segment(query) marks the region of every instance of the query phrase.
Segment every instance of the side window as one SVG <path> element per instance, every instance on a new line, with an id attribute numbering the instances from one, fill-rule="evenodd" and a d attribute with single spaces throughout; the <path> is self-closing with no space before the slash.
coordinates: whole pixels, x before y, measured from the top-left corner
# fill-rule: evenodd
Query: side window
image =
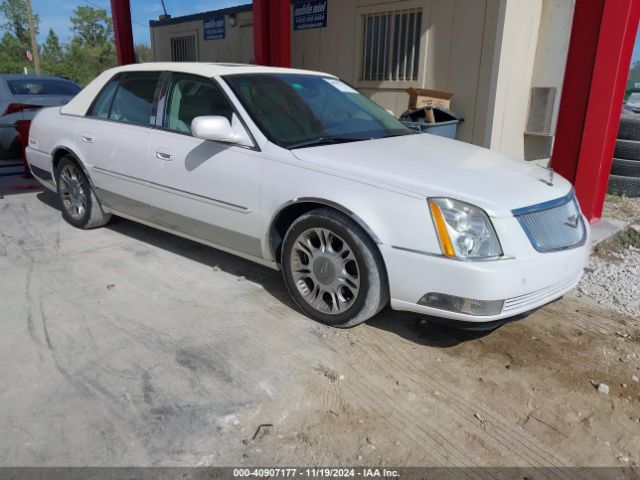
<path id="1" fill-rule="evenodd" d="M 113 97 L 118 86 L 120 75 L 116 75 L 105 85 L 94 101 L 87 115 L 87 116 L 105 119 L 109 117 L 109 113 Z"/>
<path id="2" fill-rule="evenodd" d="M 109 115 L 109 119 L 122 122 L 146 126 L 151 124 L 151 116 L 152 106 L 157 84 L 160 77 L 160 72 L 133 72 L 123 74 L 121 78 L 112 103 Z"/>
<path id="3" fill-rule="evenodd" d="M 167 102 L 166 113 L 163 120 L 163 127 L 180 133 L 190 133 L 192 120 L 199 116 L 223 116 L 232 122 L 233 108 L 218 87 L 209 80 L 201 77 L 186 74 L 174 73 Z"/>

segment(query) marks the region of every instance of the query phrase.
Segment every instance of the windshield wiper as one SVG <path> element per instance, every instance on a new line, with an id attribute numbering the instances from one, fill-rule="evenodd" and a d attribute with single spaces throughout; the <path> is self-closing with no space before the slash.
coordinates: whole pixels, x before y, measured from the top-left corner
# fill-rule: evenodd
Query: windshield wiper
<path id="1" fill-rule="evenodd" d="M 330 137 L 321 137 L 313 139 L 302 142 L 296 143 L 287 147 L 289 149 L 294 149 L 308 147 L 343 143 L 354 142 L 365 140 L 368 138 Z"/>

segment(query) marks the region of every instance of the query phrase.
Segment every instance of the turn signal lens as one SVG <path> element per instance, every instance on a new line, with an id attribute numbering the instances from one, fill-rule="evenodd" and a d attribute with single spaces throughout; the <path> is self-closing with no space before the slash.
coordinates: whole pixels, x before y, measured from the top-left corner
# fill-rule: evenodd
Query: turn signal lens
<path id="1" fill-rule="evenodd" d="M 430 202 L 430 206 L 434 222 L 435 223 L 442 252 L 446 256 L 452 257 L 456 255 L 449 235 L 447 231 L 446 225 L 440 207 L 436 203 Z"/>
<path id="2" fill-rule="evenodd" d="M 484 259 L 500 257 L 503 253 L 497 236 L 490 219 L 483 210 L 475 206 L 449 198 L 429 198 L 428 202 L 443 255 L 447 257 L 455 257 L 461 259 Z"/>

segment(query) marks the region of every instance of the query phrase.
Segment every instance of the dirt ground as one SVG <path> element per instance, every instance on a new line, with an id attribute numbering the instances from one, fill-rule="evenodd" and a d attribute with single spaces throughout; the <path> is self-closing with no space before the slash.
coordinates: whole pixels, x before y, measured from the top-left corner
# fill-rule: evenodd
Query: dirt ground
<path id="1" fill-rule="evenodd" d="M 548 466 L 628 466 L 640 464 L 640 382 L 640 323 L 640 319 L 617 315 L 573 294 L 489 333 L 463 332 L 435 325 L 428 318 L 386 310 L 367 324 L 345 331 L 322 326 L 300 315 L 289 299 L 278 273 L 220 252 L 122 219 L 100 230 L 80 231 L 62 221 L 54 195 L 29 191 L 0 198 L 0 432 L 0 465 L 187 465 Z M 600 383 L 608 385 L 608 395 L 597 391 Z"/>

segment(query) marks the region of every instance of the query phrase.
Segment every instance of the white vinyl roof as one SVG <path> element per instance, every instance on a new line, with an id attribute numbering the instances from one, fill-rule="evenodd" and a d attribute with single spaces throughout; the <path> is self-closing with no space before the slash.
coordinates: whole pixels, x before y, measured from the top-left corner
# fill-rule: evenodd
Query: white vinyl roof
<path id="1" fill-rule="evenodd" d="M 170 71 L 194 74 L 210 78 L 230 74 L 265 73 L 292 73 L 312 75 L 334 76 L 326 73 L 297 69 L 242 64 L 226 63 L 174 62 L 146 62 L 148 63 L 132 64 L 113 68 L 105 71 L 92 81 L 67 104 L 61 108 L 61 113 L 66 114 L 84 116 L 90 107 L 94 99 L 108 81 L 116 74 L 121 72 L 142 71 Z"/>

